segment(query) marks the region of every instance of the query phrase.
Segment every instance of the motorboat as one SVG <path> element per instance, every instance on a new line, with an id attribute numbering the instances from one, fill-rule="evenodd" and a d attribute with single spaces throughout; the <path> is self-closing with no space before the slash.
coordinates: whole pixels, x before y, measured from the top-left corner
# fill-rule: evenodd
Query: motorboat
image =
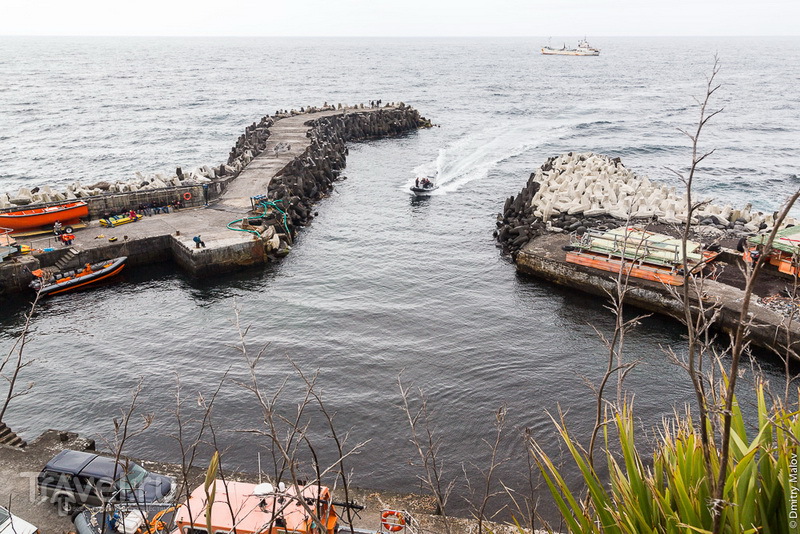
<path id="1" fill-rule="evenodd" d="M 31 272 L 36 278 L 30 283 L 30 287 L 42 296 L 57 294 L 86 287 L 115 276 L 121 272 L 128 257 L 123 256 L 92 264 L 87 263 L 83 269 L 73 270 L 49 274 L 40 268 Z"/>
<path id="2" fill-rule="evenodd" d="M 434 178 L 427 177 L 423 177 L 423 178 L 415 180 L 415 185 L 411 186 L 410 189 L 416 196 L 428 196 L 439 187 L 435 182 Z"/>
<path id="3" fill-rule="evenodd" d="M 195 488 L 184 502 L 175 506 L 165 505 L 127 506 L 109 505 L 105 508 L 93 508 L 81 511 L 73 520 L 78 534 L 151 534 L 222 533 L 235 532 L 239 534 L 315 534 L 321 532 L 352 532 L 356 534 L 396 533 L 401 534 L 415 534 L 419 532 L 419 526 L 412 516 L 404 511 L 387 509 L 380 511 L 380 530 L 353 528 L 343 525 L 337 509 L 343 506 L 364 509 L 354 503 L 334 503 L 329 488 L 318 484 L 292 485 L 263 483 L 255 484 L 229 480 L 211 480 L 213 501 L 209 503 L 209 487 L 204 484 Z"/>
<path id="4" fill-rule="evenodd" d="M 89 213 L 88 204 L 82 201 L 73 201 L 45 207 L 11 211 L 0 213 L 0 227 L 8 228 L 15 232 L 31 230 L 53 225 L 58 221 L 67 229 L 69 225 L 79 223 L 81 218 L 87 217 Z"/>
<path id="5" fill-rule="evenodd" d="M 541 53 L 544 55 L 556 55 L 579 56 L 600 56 L 600 50 L 589 45 L 588 41 L 585 38 L 579 41 L 577 48 L 567 48 L 566 44 L 561 48 L 555 48 L 548 46 L 541 47 Z"/>

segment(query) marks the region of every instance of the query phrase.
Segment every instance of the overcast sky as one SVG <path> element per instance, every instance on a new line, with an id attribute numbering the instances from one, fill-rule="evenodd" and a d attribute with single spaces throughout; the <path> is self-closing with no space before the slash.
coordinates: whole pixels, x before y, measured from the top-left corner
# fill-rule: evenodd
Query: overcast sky
<path id="1" fill-rule="evenodd" d="M 755 1 L 751 0 L 380 0 L 0 0 L 0 35 L 165 35 L 198 36 L 575 36 L 800 35 L 800 0 Z"/>

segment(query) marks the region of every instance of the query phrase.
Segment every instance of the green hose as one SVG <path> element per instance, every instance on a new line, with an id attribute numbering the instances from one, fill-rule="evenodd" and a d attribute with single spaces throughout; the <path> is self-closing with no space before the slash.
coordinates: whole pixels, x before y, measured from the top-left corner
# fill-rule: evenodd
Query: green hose
<path id="1" fill-rule="evenodd" d="M 280 199 L 274 202 L 272 201 L 261 201 L 259 204 L 264 208 L 264 214 L 266 214 L 269 207 L 272 207 L 283 215 L 283 225 L 286 231 L 287 235 L 289 235 L 289 231 L 287 221 L 287 214 L 277 206 L 276 202 L 282 202 Z M 245 217 L 243 218 L 237 219 L 227 224 L 227 228 L 231 230 L 251 233 L 261 237 L 261 235 L 258 231 L 249 229 L 231 227 L 233 225 L 245 220 L 250 220 L 259 219 L 262 217 Z"/>
<path id="2" fill-rule="evenodd" d="M 261 234 L 258 231 L 249 229 L 237 228 L 230 226 L 241 222 L 246 219 L 253 219 L 250 217 L 243 218 L 237 219 L 227 224 L 227 228 L 231 230 L 251 233 L 261 238 Z"/>
<path id="3" fill-rule="evenodd" d="M 283 224 L 287 235 L 290 235 L 287 222 L 287 214 L 277 206 L 276 202 L 282 202 L 282 199 L 279 199 L 275 201 L 261 201 L 260 203 L 264 209 L 265 215 L 269 206 L 270 206 L 277 210 L 277 211 L 283 215 Z"/>

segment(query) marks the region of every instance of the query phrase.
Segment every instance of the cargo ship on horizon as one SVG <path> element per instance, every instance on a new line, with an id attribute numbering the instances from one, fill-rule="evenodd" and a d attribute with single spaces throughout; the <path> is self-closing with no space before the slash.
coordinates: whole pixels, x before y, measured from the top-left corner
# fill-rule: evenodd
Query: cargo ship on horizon
<path id="1" fill-rule="evenodd" d="M 600 50 L 596 48 L 591 47 L 585 38 L 579 41 L 577 48 L 567 49 L 566 44 L 561 48 L 553 48 L 549 46 L 545 46 L 541 48 L 541 53 L 544 55 L 558 55 L 581 56 L 600 56 Z"/>

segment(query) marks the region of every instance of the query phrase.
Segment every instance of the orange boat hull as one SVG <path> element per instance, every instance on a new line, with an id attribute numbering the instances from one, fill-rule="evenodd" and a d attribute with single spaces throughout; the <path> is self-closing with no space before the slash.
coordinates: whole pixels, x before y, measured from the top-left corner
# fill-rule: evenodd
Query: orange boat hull
<path id="1" fill-rule="evenodd" d="M 9 228 L 15 231 L 29 230 L 52 225 L 57 221 L 64 225 L 75 224 L 79 222 L 82 217 L 87 217 L 89 213 L 88 206 L 85 202 L 78 201 L 41 208 L 35 208 L 10 212 L 0 213 L 0 227 Z"/>
<path id="2" fill-rule="evenodd" d="M 683 285 L 684 281 L 684 276 L 672 270 L 644 264 L 642 265 L 635 264 L 629 261 L 622 261 L 617 258 L 610 258 L 606 256 L 568 252 L 566 256 L 566 261 L 575 264 L 615 273 L 619 273 L 624 268 L 623 274 L 632 277 L 661 283 L 669 285 L 678 286 Z"/>
<path id="3" fill-rule="evenodd" d="M 121 272 L 124 267 L 124 263 L 114 270 L 104 275 L 94 278 L 92 278 L 84 282 L 73 285 L 63 289 L 52 291 L 47 294 L 53 295 L 86 287 L 86 286 L 97 283 L 101 281 L 115 276 Z"/>

